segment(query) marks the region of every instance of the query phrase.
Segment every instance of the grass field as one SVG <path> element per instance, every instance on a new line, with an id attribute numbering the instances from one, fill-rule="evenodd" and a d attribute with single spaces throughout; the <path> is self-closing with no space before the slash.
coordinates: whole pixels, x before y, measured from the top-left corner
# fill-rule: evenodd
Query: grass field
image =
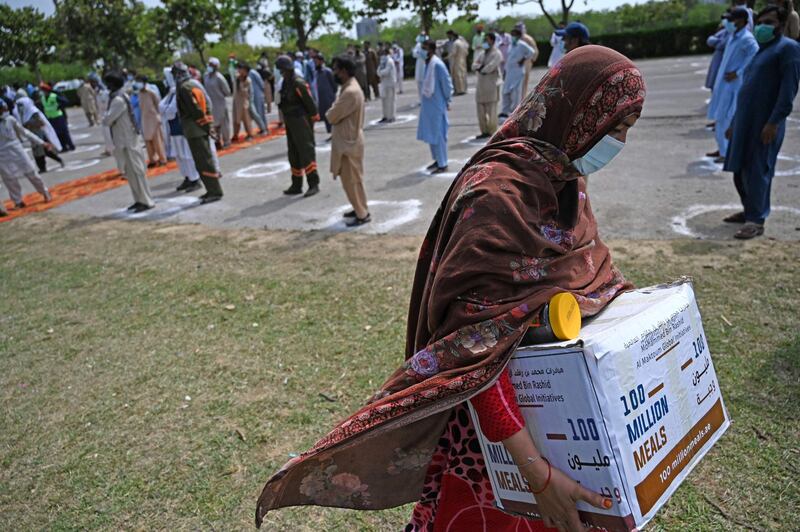
<path id="1" fill-rule="evenodd" d="M 250 231 L 216 231 L 198 227 L 92 220 L 45 214 L 0 225 L 0 393 L 2 397 L 0 444 L 0 530 L 134 529 L 251 530 L 256 499 L 266 479 L 294 453 L 304 450 L 338 420 L 361 404 L 402 360 L 405 316 L 419 238 Z M 653 530 L 787 530 L 795 526 L 800 502 L 800 421 L 798 411 L 800 372 L 800 244 L 764 240 L 748 243 L 683 241 L 611 242 L 616 260 L 628 277 L 641 286 L 693 275 L 711 350 L 733 426 L 657 517 Z M 266 516 L 267 530 L 400 530 L 409 511 L 407 507 L 377 513 L 312 508 L 279 510 Z"/>

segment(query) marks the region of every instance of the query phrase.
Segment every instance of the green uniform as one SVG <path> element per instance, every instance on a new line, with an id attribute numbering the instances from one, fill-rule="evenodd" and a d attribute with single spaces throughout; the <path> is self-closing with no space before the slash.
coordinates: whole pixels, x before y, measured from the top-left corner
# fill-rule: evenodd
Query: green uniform
<path id="1" fill-rule="evenodd" d="M 281 89 L 281 100 L 279 105 L 284 121 L 288 146 L 288 156 L 291 167 L 292 179 L 292 189 L 301 190 L 304 173 L 309 187 L 318 186 L 320 180 L 317 171 L 313 125 L 319 118 L 318 112 L 307 84 L 303 79 L 294 76 L 283 80 L 283 85 Z"/>
<path id="2" fill-rule="evenodd" d="M 197 170 L 206 189 L 208 197 L 221 197 L 223 193 L 220 182 L 221 174 L 218 166 L 212 154 L 209 136 L 213 118 L 211 104 L 203 88 L 196 80 L 189 78 L 180 83 L 177 90 L 177 106 L 182 129 L 190 149 Z"/>

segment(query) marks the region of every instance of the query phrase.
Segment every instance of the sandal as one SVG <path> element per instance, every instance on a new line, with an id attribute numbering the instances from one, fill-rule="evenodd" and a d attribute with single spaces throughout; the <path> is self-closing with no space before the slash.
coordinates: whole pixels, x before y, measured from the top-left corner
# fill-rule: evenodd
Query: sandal
<path id="1" fill-rule="evenodd" d="M 744 240 L 751 239 L 763 235 L 764 231 L 764 225 L 757 224 L 748 222 L 734 235 L 734 238 Z"/>

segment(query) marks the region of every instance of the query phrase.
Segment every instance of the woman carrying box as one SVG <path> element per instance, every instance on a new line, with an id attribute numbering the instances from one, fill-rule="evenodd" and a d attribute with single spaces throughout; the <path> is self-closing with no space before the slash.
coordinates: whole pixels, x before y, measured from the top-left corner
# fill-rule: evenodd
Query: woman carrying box
<path id="1" fill-rule="evenodd" d="M 473 156 L 454 181 L 432 223 L 420 252 L 410 305 L 406 360 L 364 407 L 345 420 L 307 452 L 289 462 L 268 481 L 258 502 L 256 524 L 273 508 L 309 504 L 361 509 L 380 509 L 418 501 L 406 530 L 535 530 L 551 525 L 563 530 L 583 530 L 574 504 L 580 500 L 608 510 L 611 501 L 580 486 L 554 467 L 537 450 L 520 414 L 505 367 L 532 319 L 554 294 L 567 291 L 575 295 L 584 316 L 594 315 L 620 293 L 631 287 L 613 265 L 608 248 L 601 242 L 586 192 L 584 176 L 603 167 L 619 152 L 642 109 L 646 89 L 640 72 L 627 58 L 607 48 L 588 45 L 569 53 L 548 73 L 486 145 Z M 497 511 L 481 452 L 466 405 L 471 399 L 487 437 L 502 442 L 535 493 L 544 521 L 531 520 Z"/>

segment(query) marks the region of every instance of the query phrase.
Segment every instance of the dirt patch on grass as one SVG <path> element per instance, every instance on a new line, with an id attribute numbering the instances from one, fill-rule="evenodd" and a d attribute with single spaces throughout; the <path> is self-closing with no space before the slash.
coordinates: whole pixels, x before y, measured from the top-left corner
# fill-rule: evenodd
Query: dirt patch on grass
<path id="1" fill-rule="evenodd" d="M 250 529 L 255 501 L 265 480 L 292 455 L 305 449 L 337 421 L 358 407 L 402 360 L 407 304 L 420 238 L 347 234 L 217 230 L 200 226 L 102 220 L 49 214 L 19 219 L 0 226 L 0 243 L 5 253 L 0 268 L 0 395 L 4 405 L 0 438 L 0 500 L 3 528 L 105 529 L 109 528 Z M 797 481 L 800 433 L 797 412 L 800 347 L 796 310 L 800 304 L 800 243 L 747 242 L 611 241 L 612 254 L 628 278 L 642 286 L 686 275 L 693 276 L 710 347 L 734 426 L 655 520 L 657 526 L 671 530 L 769 528 L 792 522 L 799 501 Z M 266 527 L 274 530 L 401 529 L 409 512 L 408 507 L 378 512 L 355 512 L 315 508 L 287 509 L 269 514 Z"/>

